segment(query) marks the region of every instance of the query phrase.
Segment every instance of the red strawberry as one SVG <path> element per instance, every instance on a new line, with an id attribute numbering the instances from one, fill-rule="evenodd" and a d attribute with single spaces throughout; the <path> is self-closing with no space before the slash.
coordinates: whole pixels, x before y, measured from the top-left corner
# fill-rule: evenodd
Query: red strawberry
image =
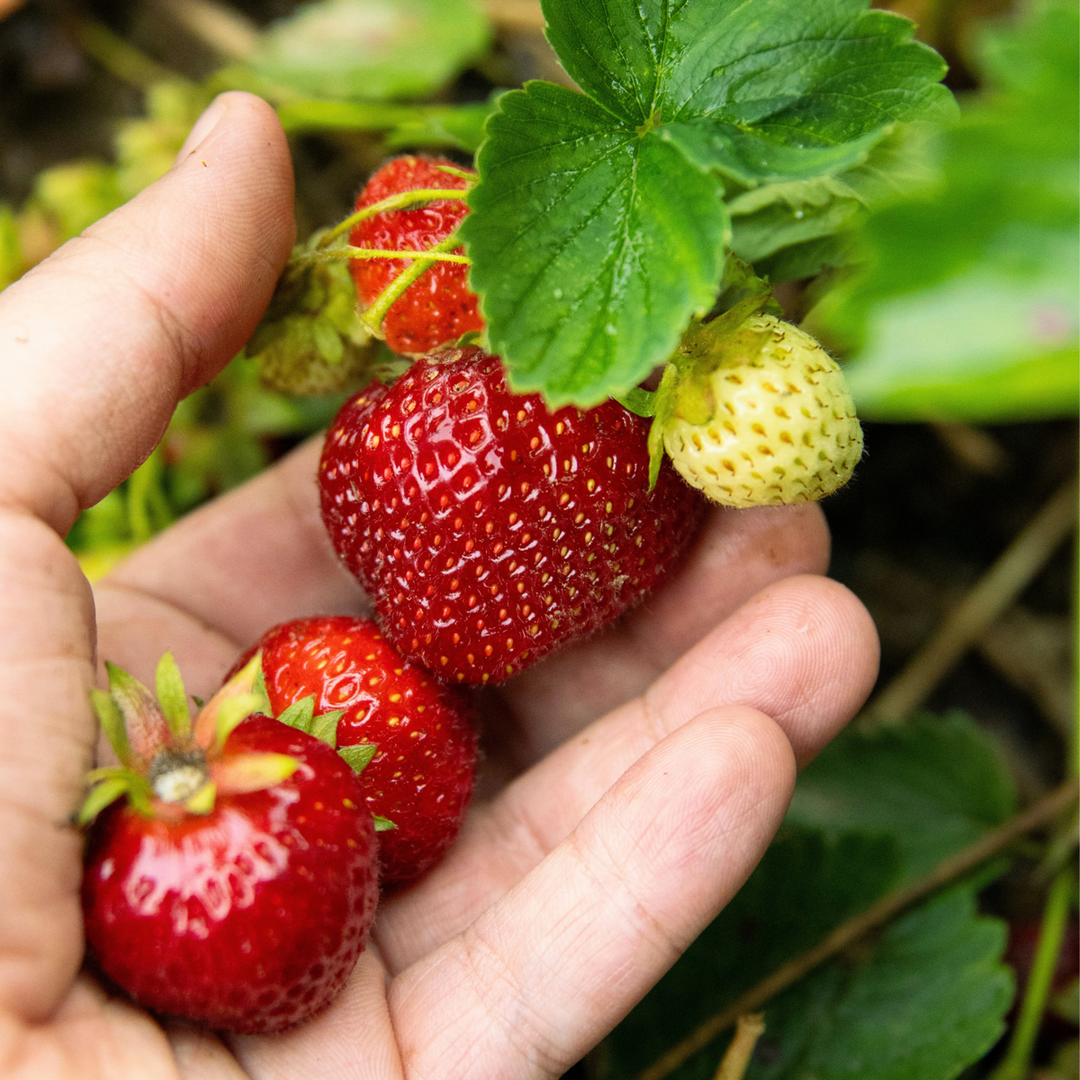
<path id="1" fill-rule="evenodd" d="M 387 344 L 398 353 L 423 353 L 483 327 L 475 296 L 467 286 L 467 265 L 441 262 L 430 267 L 391 305 L 382 323 Z M 351 245 L 376 250 L 428 250 L 451 235 L 469 210 L 463 200 L 438 199 L 416 208 L 384 211 L 355 225 L 350 235 Z M 405 156 L 394 159 L 373 175 L 356 202 L 357 211 L 394 195 L 418 189 L 465 191 L 470 182 L 461 169 L 448 160 Z M 351 265 L 361 303 L 370 306 L 401 273 L 414 266 L 414 260 L 374 258 L 353 261 Z"/>
<path id="2" fill-rule="evenodd" d="M 343 711 L 337 727 L 337 747 L 348 759 L 350 747 L 370 748 L 360 779 L 371 813 L 392 821 L 394 829 L 380 833 L 380 866 L 382 882 L 402 884 L 417 879 L 442 857 L 459 830 L 472 792 L 476 760 L 476 737 L 470 722 L 466 697 L 441 685 L 392 649 L 372 622 L 343 616 L 327 616 L 286 622 L 267 631 L 247 656 L 261 650 L 267 694 L 276 714 L 313 695 L 314 715 Z"/>
<path id="3" fill-rule="evenodd" d="M 324 741 L 253 712 L 265 698 L 251 693 L 259 663 L 250 663 L 210 701 L 191 728 L 183 688 L 170 656 L 159 666 L 159 704 L 137 680 L 110 666 L 111 695 L 96 691 L 95 704 L 123 765 L 98 771 L 80 818 L 95 821 L 88 843 L 82 893 L 88 947 L 101 970 L 145 1007 L 238 1032 L 268 1032 L 295 1023 L 328 1004 L 344 984 L 366 942 L 377 899 L 375 829 L 353 771 Z"/>
<path id="4" fill-rule="evenodd" d="M 649 493 L 648 423 L 611 400 L 586 412 L 567 406 L 551 415 L 538 395 L 514 395 L 506 387 L 500 361 L 475 347 L 450 349 L 419 361 L 390 388 L 375 384 L 345 404 L 326 437 L 319 477 L 323 518 L 339 555 L 372 595 L 387 636 L 399 650 L 448 680 L 475 683 L 504 680 L 568 639 L 597 628 L 637 602 L 670 572 L 698 523 L 703 502 L 665 466 L 655 490 Z"/>

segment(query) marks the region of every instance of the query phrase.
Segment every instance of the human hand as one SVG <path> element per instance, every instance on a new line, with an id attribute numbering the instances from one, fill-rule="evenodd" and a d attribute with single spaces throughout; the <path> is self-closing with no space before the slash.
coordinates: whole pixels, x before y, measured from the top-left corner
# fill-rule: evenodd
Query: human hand
<path id="1" fill-rule="evenodd" d="M 359 587 L 337 562 L 319 520 L 314 478 L 318 447 L 308 444 L 243 488 L 191 515 L 133 556 L 92 593 L 62 538 L 75 519 L 134 469 L 160 439 L 177 401 L 213 376 L 241 346 L 261 314 L 293 242 L 292 183 L 287 146 L 271 109 L 252 97 L 230 93 L 216 102 L 170 174 L 0 295 L 0 839 L 0 1062 L 12 1077 L 147 1080 L 159 1077 L 539 1078 L 559 1075 L 601 1038 L 649 988 L 741 885 L 768 843 L 786 808 L 797 762 L 812 757 L 859 707 L 876 674 L 877 642 L 867 613 L 845 589 L 823 577 L 829 540 L 816 506 L 713 513 L 677 578 L 615 627 L 566 648 L 482 700 L 487 779 L 447 861 L 414 888 L 383 899 L 369 945 L 343 995 L 324 1014 L 280 1035 L 223 1039 L 179 1024 L 161 1025 L 81 976 L 80 836 L 66 825 L 94 757 L 96 726 L 87 699 L 100 655 L 149 682 L 161 652 L 172 649 L 192 692 L 209 697 L 241 650 L 274 622 L 314 613 L 367 613 Z"/>

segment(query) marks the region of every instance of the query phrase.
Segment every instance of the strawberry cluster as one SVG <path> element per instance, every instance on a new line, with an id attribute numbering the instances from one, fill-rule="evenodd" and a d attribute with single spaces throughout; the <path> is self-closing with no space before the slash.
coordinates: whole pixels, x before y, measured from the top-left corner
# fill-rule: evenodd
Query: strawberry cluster
<path id="1" fill-rule="evenodd" d="M 133 677 L 109 664 L 110 691 L 94 693 L 94 705 L 120 763 L 91 773 L 91 787 L 78 818 L 90 827 L 81 892 L 88 952 L 99 972 L 147 1008 L 237 1032 L 270 1032 L 294 1024 L 326 1006 L 343 987 L 368 939 L 380 886 L 400 886 L 423 875 L 443 856 L 460 827 L 472 790 L 477 743 L 467 701 L 397 654 L 369 621 L 344 617 L 299 620 L 272 628 L 236 666 L 220 691 L 191 722 L 181 676 L 169 654 L 159 664 L 156 697 Z"/>
<path id="2" fill-rule="evenodd" d="M 169 656 L 159 666 L 157 698 L 129 675 L 110 667 L 110 693 L 96 692 L 95 705 L 121 764 L 94 772 L 80 820 L 92 823 L 83 888 L 88 947 L 101 971 L 148 1008 L 236 1031 L 274 1031 L 313 1014 L 341 989 L 366 941 L 379 891 L 415 882 L 445 855 L 461 826 L 472 790 L 478 749 L 466 687 L 505 681 L 569 641 L 617 619 L 674 571 L 706 505 L 696 489 L 733 506 L 814 499 L 844 483 L 861 451 L 861 435 L 838 369 L 811 338 L 759 311 L 754 299 L 688 335 L 669 366 L 645 420 L 612 399 L 586 411 L 569 405 L 552 413 L 539 395 L 513 393 L 499 359 L 472 342 L 484 328 L 456 235 L 473 175 L 448 161 L 403 157 L 378 172 L 361 194 L 354 214 L 301 255 L 314 269 L 345 230 L 364 322 L 413 363 L 391 386 L 375 381 L 343 406 L 327 434 L 317 477 L 322 516 L 334 548 L 374 601 L 378 623 L 330 614 L 274 626 L 240 658 L 223 687 L 192 723 L 182 682 Z"/>

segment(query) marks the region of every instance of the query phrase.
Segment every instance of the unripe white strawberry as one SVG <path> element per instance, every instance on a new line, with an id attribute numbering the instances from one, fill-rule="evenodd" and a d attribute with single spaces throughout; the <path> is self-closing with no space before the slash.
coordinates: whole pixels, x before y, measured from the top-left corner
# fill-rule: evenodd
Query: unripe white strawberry
<path id="1" fill-rule="evenodd" d="M 738 328 L 717 338 L 704 333 L 687 357 L 662 421 L 663 444 L 677 471 L 715 502 L 737 507 L 798 503 L 821 499 L 846 483 L 861 456 L 863 444 L 861 429 L 840 367 L 809 334 L 770 315 L 752 315 Z"/>

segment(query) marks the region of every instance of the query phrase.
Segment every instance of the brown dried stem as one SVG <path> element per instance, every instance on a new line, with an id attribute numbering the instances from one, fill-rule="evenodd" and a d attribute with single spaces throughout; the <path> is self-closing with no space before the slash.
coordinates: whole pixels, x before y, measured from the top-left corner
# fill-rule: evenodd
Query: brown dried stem
<path id="1" fill-rule="evenodd" d="M 742 1015 L 761 1008 L 764 1004 L 826 961 L 836 956 L 865 934 L 889 921 L 914 904 L 977 867 L 1029 832 L 1051 822 L 1077 802 L 1078 793 L 1077 781 L 1071 778 L 1023 812 L 963 850 L 945 859 L 920 880 L 889 893 L 863 912 L 839 926 L 819 944 L 780 967 L 720 1012 L 707 1020 L 638 1076 L 635 1080 L 662 1080 L 728 1028 Z"/>

